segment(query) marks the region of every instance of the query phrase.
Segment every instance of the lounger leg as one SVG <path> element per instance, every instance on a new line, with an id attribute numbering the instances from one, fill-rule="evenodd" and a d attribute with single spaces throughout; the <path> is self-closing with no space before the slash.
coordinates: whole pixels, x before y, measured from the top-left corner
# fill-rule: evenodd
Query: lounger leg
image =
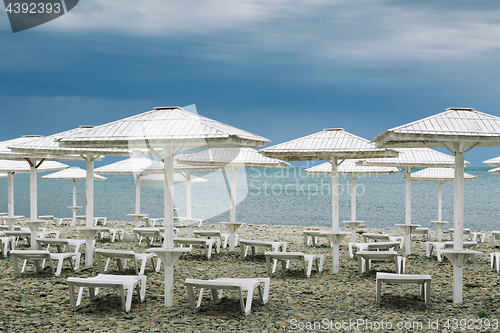
<path id="1" fill-rule="evenodd" d="M 117 262 L 118 269 L 121 273 L 124 269 L 124 266 L 123 268 L 121 260 L 122 259 L 116 258 Z"/>
<path id="2" fill-rule="evenodd" d="M 493 270 L 494 266 L 494 253 L 490 253 L 490 264 L 491 268 L 489 269 Z"/>
<path id="3" fill-rule="evenodd" d="M 75 298 L 74 287 L 74 283 L 70 282 L 68 284 L 69 292 L 70 304 L 72 311 L 75 311 L 76 309 Z"/>
<path id="4" fill-rule="evenodd" d="M 426 281 L 425 286 L 426 284 L 426 292 L 425 296 L 426 307 L 429 308 L 431 307 L 431 281 L 429 280 L 430 281 Z"/>
<path id="5" fill-rule="evenodd" d="M 81 300 L 83 292 L 84 287 L 81 287 L 80 286 L 79 291 L 75 307 L 75 310 L 77 310 L 81 302 Z M 93 292 L 91 295 L 91 300 L 93 296 Z M 89 291 L 90 293 L 90 288 Z"/>
<path id="6" fill-rule="evenodd" d="M 39 260 L 35 259 L 34 261 L 36 268 L 38 272 L 42 272 L 43 270 L 43 268 L 40 263 Z M 62 267 L 62 264 L 61 265 Z"/>
<path id="7" fill-rule="evenodd" d="M 208 243 L 210 244 L 207 244 L 205 248 L 206 250 L 206 255 L 207 259 L 210 259 L 211 257 L 212 247 L 213 243 Z"/>
<path id="8" fill-rule="evenodd" d="M 200 308 L 201 307 L 201 303 L 204 290 L 204 288 L 200 288 L 199 296 L 198 299 L 197 304 L 197 308 Z"/>
<path id="9" fill-rule="evenodd" d="M 14 268 L 16 275 L 20 275 L 19 266 L 18 267 L 17 256 L 12 254 L 11 255 L 12 260 L 14 267 Z M 24 272 L 24 269 L 23 270 Z"/>
<path id="10" fill-rule="evenodd" d="M 256 252 L 256 246 L 251 246 L 251 250 L 252 256 L 255 256 Z"/>
<path id="11" fill-rule="evenodd" d="M 147 258 L 143 258 L 145 259 L 142 259 L 141 263 L 141 267 L 139 272 L 137 273 L 140 275 L 144 275 L 146 263 L 147 263 Z M 154 264 L 153 262 L 153 266 L 154 268 Z M 136 268 L 137 270 L 137 267 Z"/>
<path id="12" fill-rule="evenodd" d="M 265 256 L 266 262 L 266 267 L 268 275 L 271 276 L 273 275 L 275 271 L 275 267 L 272 268 L 271 265 L 271 260 L 270 256 Z"/>
<path id="13" fill-rule="evenodd" d="M 318 273 L 321 273 L 323 270 L 324 261 L 324 257 L 320 257 L 316 259 L 316 266 Z"/>
<path id="14" fill-rule="evenodd" d="M 309 237 L 308 235 L 304 234 L 303 238 L 304 240 L 304 244 L 306 247 L 309 246 Z"/>
<path id="15" fill-rule="evenodd" d="M 496 268 L 498 274 L 500 270 L 500 253 L 499 253 L 495 255 L 496 257 Z"/>
<path id="16" fill-rule="evenodd" d="M 214 304 L 220 304 L 222 300 L 222 297 L 223 289 L 218 289 L 212 288 L 214 289 L 211 289 L 212 296 Z"/>
<path id="17" fill-rule="evenodd" d="M 240 246 L 240 253 L 242 258 L 245 258 L 246 256 L 246 246 Z"/>
<path id="18" fill-rule="evenodd" d="M 125 290 L 124 286 L 119 286 L 119 290 L 121 295 L 122 309 L 126 312 L 128 312 L 130 308 L 127 306 L 129 306 L 128 301 L 129 303 L 129 295 L 131 291 L 130 285 L 129 288 L 127 290 L 127 296 L 125 296 Z M 131 298 L 130 296 L 130 300 L 131 302 Z"/>
<path id="19" fill-rule="evenodd" d="M 133 293 L 134 287 L 133 289 L 133 285 L 129 285 L 128 288 L 126 300 L 126 307 L 125 311 L 128 312 L 130 311 L 131 307 Z M 123 290 L 123 288 L 120 289 Z M 123 294 L 123 291 L 122 292 Z"/>
<path id="20" fill-rule="evenodd" d="M 358 271 L 359 275 L 362 275 L 364 270 L 363 271 L 364 265 L 364 259 L 360 256 L 358 256 Z"/>
<path id="21" fill-rule="evenodd" d="M 102 273 L 107 270 L 109 262 L 109 258 L 108 258 L 104 271 L 102 269 L 102 261 L 101 254 L 98 252 L 95 253 L 97 264 L 99 274 L 100 273 Z"/>
<path id="22" fill-rule="evenodd" d="M 376 282 L 376 304 L 379 308 L 380 305 L 381 297 L 381 288 L 382 280 L 377 279 Z"/>
<path id="23" fill-rule="evenodd" d="M 199 307 L 197 305 L 195 300 L 194 295 L 193 285 L 187 285 L 188 298 L 192 312 L 195 313 L 199 311 Z"/>
<path id="24" fill-rule="evenodd" d="M 312 259 L 307 261 L 307 271 L 305 272 L 306 274 L 306 278 L 309 278 L 311 274 L 313 262 L 313 260 Z M 304 260 L 304 269 L 306 264 L 305 259 Z"/>

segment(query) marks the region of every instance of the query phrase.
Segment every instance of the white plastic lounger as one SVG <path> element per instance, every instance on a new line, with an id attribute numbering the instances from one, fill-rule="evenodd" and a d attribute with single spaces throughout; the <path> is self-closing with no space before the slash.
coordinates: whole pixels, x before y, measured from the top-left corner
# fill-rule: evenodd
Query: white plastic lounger
<path id="1" fill-rule="evenodd" d="M 426 308 L 429 308 L 431 304 L 431 275 L 412 275 L 402 274 L 382 273 L 378 272 L 376 278 L 376 302 L 377 306 L 380 306 L 381 296 L 381 287 L 382 283 L 393 284 L 416 284 L 420 285 L 420 295 L 421 299 L 425 301 Z"/>
<path id="2" fill-rule="evenodd" d="M 95 299 L 98 293 L 98 288 L 111 288 L 120 290 L 122 303 L 122 309 L 129 313 L 131 308 L 133 289 L 136 289 L 140 302 L 143 302 L 145 298 L 146 276 L 142 275 L 136 276 L 99 274 L 98 276 L 90 278 L 75 278 L 71 277 L 67 279 L 69 290 L 71 309 L 74 311 L 78 310 L 81 300 L 84 288 L 89 288 L 89 291 L 91 300 Z M 75 287 L 80 287 L 78 297 L 75 301 Z M 127 295 L 125 298 L 125 290 L 127 290 Z M 139 288 L 139 281 L 141 285 Z"/>
<path id="3" fill-rule="evenodd" d="M 17 276 L 20 276 L 25 270 L 27 260 L 34 260 L 36 267 L 37 271 L 39 272 L 43 271 L 43 265 L 44 264 L 40 265 L 39 261 L 48 262 L 52 272 L 56 277 L 60 276 L 62 269 L 63 261 L 68 260 L 73 271 L 75 270 L 72 260 L 75 259 L 79 265 L 79 256 L 74 253 L 51 253 L 47 250 L 12 250 L 10 254 L 12 260 L 14 265 L 14 269 Z M 17 259 L 25 259 L 22 269 L 23 270 L 19 270 Z M 58 260 L 58 263 L 56 271 L 54 271 L 53 260 Z"/>
<path id="4" fill-rule="evenodd" d="M 177 246 L 183 247 L 185 245 L 189 245 L 190 247 L 194 245 L 197 245 L 202 247 L 206 249 L 206 255 L 207 259 L 210 259 L 211 257 L 212 248 L 215 246 L 216 254 L 220 253 L 220 240 L 218 239 L 196 238 L 184 238 L 178 237 L 180 238 L 174 238 L 174 245 Z"/>
<path id="5" fill-rule="evenodd" d="M 331 248 L 331 243 L 330 243 L 326 234 L 324 234 L 324 231 L 320 230 L 304 230 L 303 233 L 304 240 L 304 244 L 305 246 L 309 246 L 311 245 L 315 247 L 319 244 L 318 240 L 320 237 L 328 239 L 329 245 Z"/>
<path id="6" fill-rule="evenodd" d="M 267 273 L 271 276 L 275 273 L 276 269 L 276 264 L 271 265 L 271 260 L 281 261 L 282 265 L 283 271 L 287 271 L 289 264 L 288 266 L 290 260 L 298 260 L 302 262 L 304 271 L 306 278 L 309 278 L 311 274 L 312 268 L 314 261 L 316 264 L 317 273 L 321 273 L 323 269 L 324 259 L 324 255 L 310 254 L 305 254 L 301 252 L 265 252 L 266 263 Z"/>
<path id="7" fill-rule="evenodd" d="M 227 233 L 222 233 L 221 231 L 211 230 L 196 230 L 198 231 L 193 231 L 193 234 L 195 238 L 200 237 L 206 238 L 210 238 L 214 237 L 219 239 L 221 244 L 222 248 L 226 248 L 228 244 L 229 234 Z M 239 240 L 239 235 L 235 233 L 235 244 L 237 247 Z"/>
<path id="8" fill-rule="evenodd" d="M 15 246 L 15 237 L 11 236 L 2 236 L 4 235 L 0 236 L 0 245 L 2 248 L 2 253 L 4 257 L 7 257 L 9 250 L 9 244 L 11 250 L 14 250 Z"/>
<path id="9" fill-rule="evenodd" d="M 278 252 L 281 247 L 282 252 L 286 252 L 287 242 L 264 241 L 262 240 L 252 240 L 240 239 L 240 245 L 241 257 L 243 258 L 247 257 L 248 249 L 251 248 L 252 255 L 256 255 L 256 248 L 260 247 L 269 248 L 274 252 Z"/>
<path id="10" fill-rule="evenodd" d="M 139 245 L 141 244 L 143 238 L 146 238 L 146 242 L 149 247 L 151 247 L 153 242 L 156 240 L 161 241 L 161 240 L 163 236 L 161 232 L 160 228 L 134 228 L 133 230 L 133 234 L 135 242 Z"/>
<path id="11" fill-rule="evenodd" d="M 154 260 L 157 254 L 151 253 L 136 253 L 133 251 L 117 250 L 99 249 L 95 249 L 96 259 L 98 267 L 98 271 L 101 273 L 105 273 L 107 270 L 111 259 L 117 259 L 118 270 L 122 272 L 126 270 L 126 266 L 127 260 L 131 260 L 135 269 L 137 275 L 144 275 L 145 267 L 148 260 L 151 260 L 152 265 L 154 270 L 157 272 L 159 271 L 160 265 L 155 265 Z M 104 269 L 102 267 L 102 261 L 101 257 L 108 258 Z M 138 269 L 137 261 L 141 261 L 140 269 Z M 122 260 L 124 261 L 122 266 Z"/>
<path id="12" fill-rule="evenodd" d="M 360 275 L 368 271 L 371 267 L 371 261 L 390 261 L 394 262 L 395 266 L 395 270 L 398 275 L 404 273 L 405 268 L 405 264 L 406 258 L 398 255 L 396 251 L 360 251 L 356 254 L 358 261 L 358 271 Z"/>
<path id="13" fill-rule="evenodd" d="M 185 282 L 187 288 L 190 305 L 193 313 L 196 313 L 200 310 L 203 293 L 205 289 L 210 289 L 212 294 L 213 300 L 216 305 L 222 302 L 222 293 L 224 289 L 237 291 L 239 296 L 241 309 L 244 315 L 248 315 L 251 310 L 254 289 L 258 290 L 259 297 L 262 304 L 266 304 L 269 296 L 269 292 L 270 278 L 218 278 L 220 279 L 210 280 L 186 279 Z M 194 287 L 200 288 L 200 293 L 197 301 L 195 300 Z M 246 302 L 243 297 L 243 291 L 248 291 Z"/>
<path id="14" fill-rule="evenodd" d="M 429 228 L 419 227 L 418 227 L 414 229 L 412 233 L 412 237 L 414 235 L 424 235 L 427 239 L 427 241 L 430 241 L 431 236 Z"/>
<path id="15" fill-rule="evenodd" d="M 358 243 L 348 243 L 350 258 L 354 258 L 355 254 L 359 251 L 390 251 L 388 250 L 394 251 L 398 251 L 400 248 L 400 241 L 392 241 L 388 242 L 380 242 Z"/>
<path id="16" fill-rule="evenodd" d="M 454 243 L 450 241 L 448 242 L 426 242 L 426 256 L 429 257 L 431 256 L 434 248 L 436 249 L 437 260 L 442 263 L 443 258 L 442 254 L 443 250 L 453 248 Z M 464 241 L 463 244 L 463 248 L 466 249 L 471 249 L 471 248 L 475 250 L 477 246 L 477 242 L 470 242 Z M 470 257 L 469 261 L 471 262 L 475 259 L 474 255 Z"/>

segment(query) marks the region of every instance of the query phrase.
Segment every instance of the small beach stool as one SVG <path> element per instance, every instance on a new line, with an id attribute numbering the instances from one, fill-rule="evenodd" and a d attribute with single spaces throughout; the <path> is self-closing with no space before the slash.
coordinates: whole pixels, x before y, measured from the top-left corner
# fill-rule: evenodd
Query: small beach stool
<path id="1" fill-rule="evenodd" d="M 266 266 L 268 274 L 271 276 L 275 273 L 276 269 L 276 264 L 271 265 L 271 260 L 277 261 L 281 261 L 282 265 L 283 271 L 287 271 L 289 264 L 289 260 L 297 260 L 302 262 L 304 271 L 306 278 L 309 278 L 311 274 L 313 263 L 315 262 L 318 273 L 321 273 L 323 269 L 324 259 L 324 255 L 310 254 L 305 254 L 301 252 L 265 252 Z"/>
<path id="2" fill-rule="evenodd" d="M 137 276 L 100 274 L 95 277 L 89 278 L 75 278 L 71 277 L 67 279 L 69 290 L 70 302 L 72 311 L 78 310 L 81 300 L 84 288 L 89 288 L 89 291 L 91 300 L 97 299 L 96 298 L 99 288 L 111 288 L 120 290 L 122 305 L 122 309 L 129 313 L 131 308 L 133 289 L 136 289 L 140 302 L 143 302 L 145 298 L 146 276 L 142 275 Z M 75 301 L 75 287 L 80 287 L 78 297 Z M 125 291 L 127 291 L 127 295 L 125 297 Z M 139 283 L 142 285 L 139 287 Z"/>
<path id="3" fill-rule="evenodd" d="M 376 305 L 380 307 L 381 295 L 381 287 L 382 283 L 391 284 L 416 284 L 420 285 L 420 298 L 425 301 L 425 305 L 428 309 L 431 304 L 431 275 L 413 275 L 403 274 L 383 273 L 377 272 L 376 279 Z"/>
<path id="4" fill-rule="evenodd" d="M 240 300 L 240 306 L 242 311 L 245 316 L 249 314 L 251 310 L 254 289 L 258 290 L 259 297 L 262 304 L 268 303 L 269 293 L 270 278 L 218 278 L 220 279 L 210 280 L 186 279 L 185 282 L 187 289 L 191 309 L 193 313 L 197 313 L 200 310 L 203 293 L 205 289 L 210 289 L 212 294 L 213 300 L 216 305 L 222 302 L 222 293 L 224 289 L 229 290 L 235 290 L 239 296 Z M 195 300 L 194 287 L 200 288 L 200 293 L 197 301 Z M 243 297 L 243 291 L 247 291 L 247 296 L 246 303 Z"/>

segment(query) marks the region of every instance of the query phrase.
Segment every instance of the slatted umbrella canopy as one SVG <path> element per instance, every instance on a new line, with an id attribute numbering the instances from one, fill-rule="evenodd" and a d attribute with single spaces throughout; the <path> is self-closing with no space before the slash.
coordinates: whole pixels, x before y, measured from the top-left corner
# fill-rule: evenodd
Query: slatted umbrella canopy
<path id="1" fill-rule="evenodd" d="M 141 181 L 152 182 L 164 182 L 164 175 L 162 174 L 145 174 L 140 177 Z M 187 176 L 183 173 L 174 173 L 174 183 L 178 184 L 179 183 L 186 183 L 188 180 Z M 203 183 L 208 181 L 204 178 L 198 177 L 193 175 L 190 181 L 193 183 Z"/>
<path id="2" fill-rule="evenodd" d="M 462 303 L 462 281 L 463 275 L 462 264 L 471 256 L 472 252 L 463 250 L 463 232 L 464 194 L 464 155 L 473 148 L 479 146 L 500 146 L 500 117 L 477 111 L 473 108 L 448 108 L 445 112 L 384 131 L 371 141 L 379 147 L 391 147 L 395 148 L 402 147 L 412 148 L 421 147 L 444 147 L 455 156 L 454 199 L 454 249 L 446 254 L 454 266 L 453 291 L 453 299 L 455 303 Z"/>
<path id="3" fill-rule="evenodd" d="M 411 181 L 435 181 L 438 185 L 438 222 L 442 221 L 442 184 L 448 181 L 454 181 L 454 175 L 455 171 L 451 168 L 426 168 L 411 174 Z M 468 173 L 464 173 L 464 181 L 473 181 L 477 179 L 477 177 Z"/>
<path id="4" fill-rule="evenodd" d="M 337 234 L 338 242 L 334 241 L 333 254 L 333 273 L 338 272 L 339 262 L 339 246 L 340 238 L 345 236 L 338 232 L 339 227 L 338 204 L 338 168 L 342 160 L 381 157 L 395 157 L 399 155 L 395 151 L 378 148 L 367 140 L 347 132 L 340 128 L 334 129 L 326 129 L 320 132 L 273 146 L 260 150 L 263 155 L 288 161 L 298 161 L 325 160 L 331 162 L 332 188 L 332 233 Z"/>
<path id="5" fill-rule="evenodd" d="M 356 221 L 356 182 L 359 175 L 382 174 L 388 174 L 397 173 L 398 169 L 394 167 L 387 167 L 371 166 L 357 165 L 356 163 L 363 160 L 355 159 L 350 160 L 346 160 L 341 163 L 338 168 L 338 173 L 343 174 L 350 180 L 351 184 L 351 221 Z M 328 161 L 319 165 L 304 170 L 309 174 L 330 174 L 332 166 Z"/>
<path id="6" fill-rule="evenodd" d="M 500 174 L 500 167 L 496 168 L 493 169 L 487 171 L 490 173 L 493 174 Z"/>
<path id="7" fill-rule="evenodd" d="M 500 156 L 498 157 L 483 161 L 483 163 L 485 163 L 489 166 L 500 166 Z"/>
<path id="8" fill-rule="evenodd" d="M 168 257 L 163 257 L 163 261 L 169 263 L 165 269 L 165 306 L 173 306 L 173 264 L 180 254 L 173 247 L 173 192 L 174 186 L 173 177 L 174 171 L 173 167 L 175 155 L 185 148 L 227 146 L 256 147 L 264 147 L 268 139 L 187 111 L 179 107 L 157 107 L 150 111 L 95 127 L 84 133 L 77 133 L 73 135 L 61 135 L 57 140 L 60 147 L 67 148 L 73 147 L 97 149 L 102 148 L 148 148 L 164 162 L 165 187 L 164 206 L 165 240 L 163 244 L 165 251 L 155 253 Z M 159 155 L 162 150 L 163 156 Z"/>

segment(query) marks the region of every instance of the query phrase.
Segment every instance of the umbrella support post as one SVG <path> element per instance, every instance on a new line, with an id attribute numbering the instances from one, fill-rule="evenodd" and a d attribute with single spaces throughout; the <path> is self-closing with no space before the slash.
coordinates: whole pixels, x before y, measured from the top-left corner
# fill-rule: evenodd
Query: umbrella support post
<path id="1" fill-rule="evenodd" d="M 449 259 L 453 266 L 453 303 L 462 303 L 462 296 L 463 274 L 463 266 L 472 256 L 483 253 L 478 251 L 472 250 L 446 250 L 442 253 Z"/>
<path id="2" fill-rule="evenodd" d="M 340 244 L 345 236 L 349 234 L 348 233 L 342 232 L 334 232 L 326 231 L 328 232 L 324 232 L 332 247 L 333 264 L 332 271 L 334 274 L 339 272 L 339 262 L 340 254 L 339 252 Z"/>
<path id="3" fill-rule="evenodd" d="M 164 284 L 165 292 L 164 290 L 165 304 L 164 302 L 165 307 L 172 307 L 173 305 L 174 292 L 173 287 L 174 269 L 174 265 L 178 258 L 183 254 L 192 250 L 189 248 L 175 248 L 171 249 L 161 248 L 151 248 L 146 250 L 146 252 L 154 252 L 158 256 L 159 260 L 164 263 Z"/>
<path id="4" fill-rule="evenodd" d="M 410 255 L 411 253 L 411 246 L 410 248 L 411 240 L 411 235 L 414 229 L 421 226 L 419 225 L 397 224 L 396 224 L 396 226 L 398 226 L 403 230 L 405 237 L 405 255 Z"/>

